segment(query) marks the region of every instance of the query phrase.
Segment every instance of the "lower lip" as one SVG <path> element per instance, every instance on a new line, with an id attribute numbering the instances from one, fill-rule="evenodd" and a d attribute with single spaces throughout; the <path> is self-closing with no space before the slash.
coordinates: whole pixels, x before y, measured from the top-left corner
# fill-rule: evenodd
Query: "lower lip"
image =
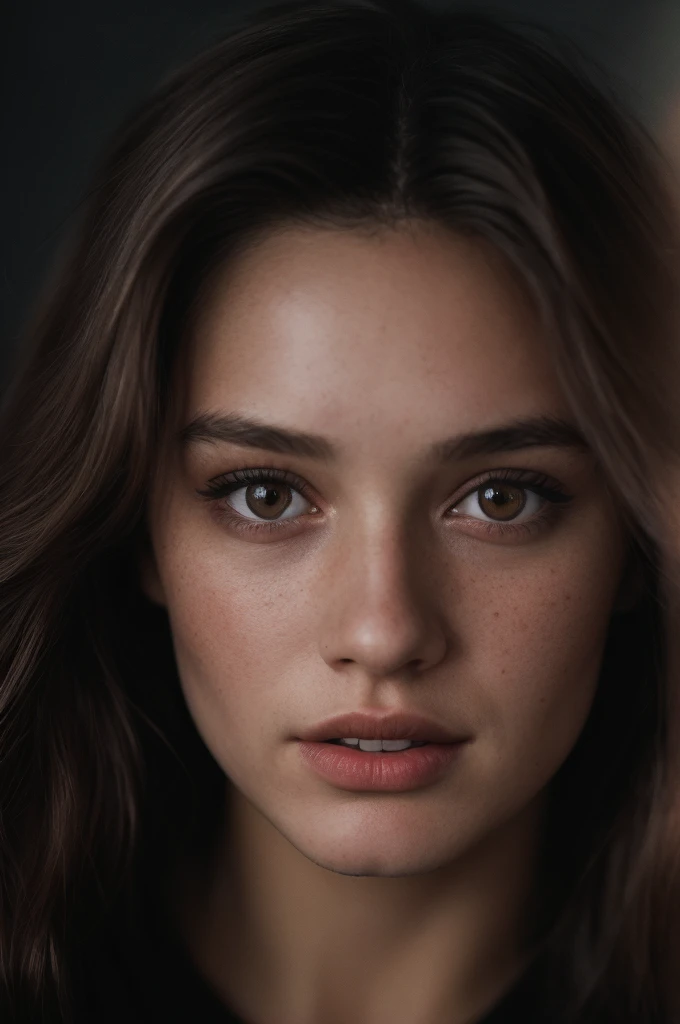
<path id="1" fill-rule="evenodd" d="M 326 742 L 313 742 L 301 741 L 299 745 L 302 760 L 319 775 L 339 788 L 352 791 L 379 791 L 400 792 L 412 790 L 431 784 L 439 780 L 459 755 L 465 742 L 434 743 L 397 752 L 381 753 L 365 752 L 358 749 Z"/>

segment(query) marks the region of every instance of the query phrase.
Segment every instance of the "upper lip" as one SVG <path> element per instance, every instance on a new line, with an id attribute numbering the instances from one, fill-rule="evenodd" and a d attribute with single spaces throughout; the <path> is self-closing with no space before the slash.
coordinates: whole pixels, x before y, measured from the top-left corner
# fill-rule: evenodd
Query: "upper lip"
<path id="1" fill-rule="evenodd" d="M 383 714 L 357 711 L 327 719 L 297 737 L 305 742 L 346 738 L 395 740 L 400 739 L 449 743 L 462 741 L 470 737 L 455 734 L 443 726 L 419 714 L 410 712 L 390 712 Z"/>

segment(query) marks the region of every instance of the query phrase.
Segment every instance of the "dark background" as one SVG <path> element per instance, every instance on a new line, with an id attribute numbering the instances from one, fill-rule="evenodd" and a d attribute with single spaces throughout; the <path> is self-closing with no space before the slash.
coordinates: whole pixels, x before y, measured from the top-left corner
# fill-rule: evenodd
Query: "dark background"
<path id="1" fill-rule="evenodd" d="M 7 361 L 17 342 L 23 321 L 29 314 L 60 239 L 67 234 L 100 151 L 122 117 L 163 75 L 228 29 L 242 11 L 257 4 L 242 0 L 119 0 L 113 3 L 60 0 L 12 0 L 0 21 L 3 30 L 5 87 L 1 129 L 4 155 L 3 221 L 0 278 L 0 384 L 4 384 Z M 433 5 L 509 11 L 561 30 L 608 69 L 625 100 L 659 138 L 674 95 L 680 91 L 680 0 L 501 0 L 494 4 L 432 0 Z"/>

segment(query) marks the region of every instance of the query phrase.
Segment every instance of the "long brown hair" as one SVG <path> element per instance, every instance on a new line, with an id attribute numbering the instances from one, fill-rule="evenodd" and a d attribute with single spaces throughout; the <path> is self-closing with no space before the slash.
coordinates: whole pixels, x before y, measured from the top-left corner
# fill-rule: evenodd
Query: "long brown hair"
<path id="1" fill-rule="evenodd" d="M 503 253 L 535 300 L 565 393 L 628 521 L 646 589 L 634 609 L 613 616 L 596 700 L 581 738 L 553 781 L 543 869 L 544 917 L 539 946 L 542 996 L 554 1022 L 672 1022 L 674 891 L 680 836 L 673 833 L 678 784 L 677 670 L 669 661 L 670 618 L 660 552 L 664 520 L 654 476 L 679 447 L 673 381 L 678 244 L 662 163 L 648 134 L 620 108 L 602 76 L 546 34 L 487 15 L 435 13 L 410 0 L 304 0 L 262 10 L 173 75 L 125 122 L 97 173 L 74 238 L 60 260 L 25 338 L 0 420 L 0 609 L 0 978 L 12 1020 L 69 1020 L 79 951 L 103 927 L 117 899 L 133 907 L 137 861 L 209 834 L 225 779 L 200 741 L 181 698 L 166 614 L 141 596 L 135 560 L 145 540 L 146 495 L 168 420 L 173 365 L 210 272 L 276 224 L 303 223 L 323 227 L 395 226 L 415 217 L 484 238 Z"/>

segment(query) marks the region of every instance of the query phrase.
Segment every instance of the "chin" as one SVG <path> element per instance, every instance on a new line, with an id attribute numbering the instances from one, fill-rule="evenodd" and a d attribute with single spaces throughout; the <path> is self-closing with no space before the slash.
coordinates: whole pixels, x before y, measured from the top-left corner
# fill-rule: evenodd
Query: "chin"
<path id="1" fill-rule="evenodd" d="M 441 868 L 456 856 L 453 852 L 436 851 L 424 843 L 418 848 L 386 849 L 377 836 L 375 841 L 362 841 L 356 842 L 351 839 L 332 844 L 325 842 L 295 842 L 291 837 L 287 837 L 300 853 L 319 867 L 340 874 L 358 877 L 400 877 L 425 874 Z"/>

